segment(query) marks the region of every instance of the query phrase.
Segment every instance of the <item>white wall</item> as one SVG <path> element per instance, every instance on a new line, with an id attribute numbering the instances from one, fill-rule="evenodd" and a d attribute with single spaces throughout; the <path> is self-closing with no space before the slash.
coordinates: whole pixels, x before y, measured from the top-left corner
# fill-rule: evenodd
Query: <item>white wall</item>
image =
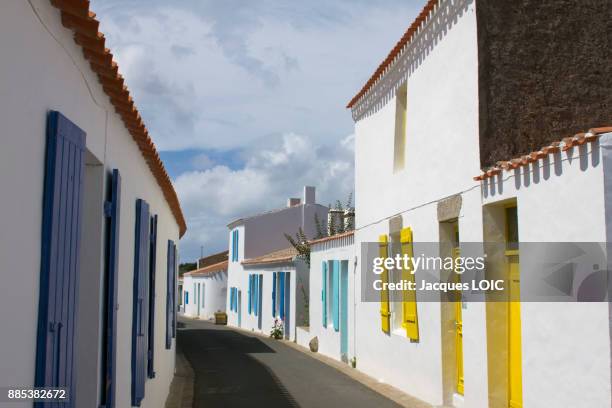
<path id="1" fill-rule="evenodd" d="M 34 10 L 27 1 L 4 1 L 0 15 L 0 46 L 4 54 L 0 70 L 0 96 L 3 100 L 0 118 L 3 128 L 0 155 L 0 185 L 5 192 L 0 215 L 1 234 L 0 265 L 4 280 L 0 288 L 0 320 L 12 329 L 2 331 L 0 342 L 5 345 L 0 352 L 0 384 L 29 385 L 33 384 L 40 266 L 40 242 L 47 112 L 52 109 L 60 111 L 87 133 L 87 150 L 108 170 L 119 168 L 122 178 L 122 190 L 119 265 L 119 310 L 117 337 L 129 341 L 118 341 L 117 360 L 117 407 L 130 406 L 130 372 L 134 243 L 135 201 L 139 197 L 148 201 L 152 214 L 158 214 L 157 285 L 155 356 L 156 378 L 147 380 L 143 407 L 162 407 L 174 372 L 174 341 L 172 350 L 165 350 L 165 309 L 167 240 L 172 239 L 178 244 L 179 228 L 158 186 L 134 141 L 125 128 L 84 57 L 81 48 L 74 43 L 72 32 L 62 27 L 59 12 L 47 0 L 34 0 Z"/>
<path id="2" fill-rule="evenodd" d="M 205 320 L 214 319 L 214 313 L 218 311 L 226 312 L 227 284 L 227 271 L 221 271 L 205 276 L 194 276 L 190 275 L 184 276 L 184 292 L 189 293 L 189 304 L 185 305 L 185 309 L 184 314 L 189 317 L 198 317 Z M 197 285 L 194 292 L 194 285 L 200 284 L 201 298 L 199 315 L 197 309 Z"/>
<path id="3" fill-rule="evenodd" d="M 583 406 L 587 407 L 610 406 L 611 402 L 609 315 L 607 303 L 558 303 L 526 302 L 521 304 L 521 314 L 523 350 L 523 401 L 525 407 L 550 406 L 566 407 Z M 612 167 L 604 168 L 599 142 L 575 148 L 551 157 L 549 162 L 540 162 L 504 175 L 503 179 L 496 178 L 483 183 L 483 200 L 485 205 L 491 205 L 510 198 L 515 198 L 517 203 L 519 227 L 519 238 L 521 242 L 585 242 L 606 243 L 604 172 L 612 175 Z M 520 266 L 522 276 L 539 273 L 522 257 Z M 601 144 L 612 139 L 609 135 L 601 138 Z"/>
<path id="4" fill-rule="evenodd" d="M 360 294 L 355 291 L 355 276 L 360 272 L 355 269 L 355 247 L 353 243 L 353 237 L 346 237 L 341 239 L 313 245 L 311 252 L 310 287 L 310 326 L 307 340 L 318 337 L 319 348 L 318 352 L 338 360 L 341 360 L 340 345 L 340 331 L 336 332 L 333 326 L 332 316 L 328 314 L 327 327 L 323 327 L 322 278 L 322 263 L 333 260 L 348 261 L 348 347 L 348 360 L 355 356 L 355 316 L 356 302 L 360 302 Z M 330 291 L 328 297 L 332 296 Z"/>
<path id="5" fill-rule="evenodd" d="M 412 227 L 415 242 L 435 242 L 439 240 L 436 201 L 474 187 L 472 177 L 479 173 L 477 45 L 475 7 L 473 1 L 460 13 L 449 16 L 450 26 L 442 25 L 430 32 L 429 39 L 435 39 L 435 45 L 428 42 L 419 50 L 423 55 L 414 68 L 407 81 L 407 122 L 404 170 L 393 173 L 396 98 L 391 99 L 379 109 L 355 124 L 356 233 L 355 238 L 357 252 L 363 242 L 377 242 L 379 234 L 389 234 L 389 224 L 386 218 L 402 212 L 402 225 Z M 432 404 L 443 404 L 441 334 L 441 307 L 439 303 L 418 303 L 420 341 L 411 343 L 402 328 L 388 335 L 381 331 L 380 305 L 376 302 L 360 302 L 357 306 L 357 339 L 356 344 L 357 368 L 379 379 Z M 479 202 L 479 191 L 474 190 L 464 196 L 464 201 Z M 356 293 L 361 293 L 360 271 L 356 276 Z M 470 220 L 477 219 L 475 214 L 463 214 Z"/>
<path id="6" fill-rule="evenodd" d="M 273 317 L 272 299 L 273 277 L 273 272 L 288 272 L 290 280 L 290 288 L 289 292 L 290 300 L 290 304 L 288 312 L 289 321 L 289 325 L 285 327 L 285 332 L 289 340 L 295 340 L 295 333 L 296 321 L 304 311 L 300 306 L 302 302 L 302 295 L 298 288 L 300 284 L 308 285 L 308 270 L 303 262 L 297 260 L 295 264 L 287 264 L 252 266 L 245 268 L 242 284 L 245 289 L 243 289 L 243 302 L 242 328 L 249 330 L 257 331 L 261 333 L 269 334 L 272 328 L 275 318 L 280 318 L 279 309 L 277 305 L 277 315 Z M 258 326 L 259 317 L 252 313 L 248 314 L 248 280 L 250 274 L 260 274 L 263 276 L 262 291 L 262 319 L 261 330 Z"/>

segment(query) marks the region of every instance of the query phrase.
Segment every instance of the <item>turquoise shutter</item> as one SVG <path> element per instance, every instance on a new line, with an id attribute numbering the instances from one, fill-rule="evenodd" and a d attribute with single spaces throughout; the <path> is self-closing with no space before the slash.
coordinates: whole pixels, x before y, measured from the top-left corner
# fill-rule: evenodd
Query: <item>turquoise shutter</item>
<path id="1" fill-rule="evenodd" d="M 136 217 L 134 263 L 133 306 L 132 333 L 132 365 L 131 363 L 132 384 L 131 393 L 133 406 L 139 406 L 144 397 L 146 369 L 147 338 L 145 333 L 147 332 L 147 283 L 149 252 L 149 239 L 150 235 L 149 224 L 149 207 L 146 201 L 139 199 L 136 202 Z"/>
<path id="2" fill-rule="evenodd" d="M 106 291 L 104 309 L 106 333 L 103 343 L 103 357 L 105 361 L 105 371 L 103 379 L 101 405 L 107 408 L 115 408 L 116 353 L 116 346 L 117 338 L 116 334 L 117 316 L 117 295 L 118 287 L 117 283 L 118 265 L 119 235 L 121 178 L 118 170 L 114 169 L 111 175 L 111 186 L 109 190 L 109 200 L 105 202 L 104 209 L 105 216 L 108 220 L 109 224 L 106 240 L 106 264 L 105 279 Z"/>
<path id="3" fill-rule="evenodd" d="M 285 272 L 279 272 L 279 276 L 280 296 L 279 304 L 280 310 L 280 316 L 281 320 L 285 320 Z"/>
<path id="4" fill-rule="evenodd" d="M 259 308 L 259 296 L 260 290 L 259 279 L 259 275 L 253 275 L 255 288 L 254 307 L 254 312 L 255 316 L 258 316 Z"/>
<path id="5" fill-rule="evenodd" d="M 166 313 L 166 349 L 170 349 L 173 335 L 174 335 L 175 325 L 175 310 L 176 308 L 174 304 L 175 288 L 176 262 L 176 246 L 172 240 L 168 240 L 167 245 L 167 269 Z M 197 303 L 195 288 L 195 283 L 194 286 L 194 302 Z"/>
<path id="6" fill-rule="evenodd" d="M 236 257 L 236 261 L 238 261 L 239 257 L 239 230 L 236 230 L 236 240 L 235 249 Z"/>
<path id="7" fill-rule="evenodd" d="M 333 301 L 332 305 L 333 321 L 334 330 L 339 332 L 339 282 L 340 275 L 339 270 L 339 261 L 335 259 L 332 263 L 332 291 Z"/>
<path id="8" fill-rule="evenodd" d="M 328 265 L 326 261 L 322 261 L 322 323 L 323 327 L 327 327 L 327 284 L 328 278 L 327 280 Z"/>
<path id="9" fill-rule="evenodd" d="M 155 378 L 154 365 L 154 341 L 155 305 L 155 286 L 156 264 L 157 231 L 157 215 L 153 215 L 150 220 L 150 239 L 149 262 L 149 299 L 148 340 L 148 346 L 147 355 L 148 359 L 147 372 L 148 378 Z"/>
<path id="10" fill-rule="evenodd" d="M 277 276 L 277 272 L 274 272 L 273 274 L 272 293 L 272 316 L 275 317 L 276 317 L 276 286 Z"/>
<path id="11" fill-rule="evenodd" d="M 74 335 L 76 322 L 78 277 L 80 266 L 79 256 L 82 215 L 85 133 L 60 113 L 53 111 L 48 115 L 42 223 L 40 286 L 35 376 L 35 387 L 64 387 L 73 388 L 76 375 L 74 368 Z M 64 406 L 74 408 L 74 398 Z"/>
<path id="12" fill-rule="evenodd" d="M 248 313 L 251 314 L 252 310 L 252 283 L 253 281 L 252 276 L 254 275 L 249 275 L 248 294 Z"/>

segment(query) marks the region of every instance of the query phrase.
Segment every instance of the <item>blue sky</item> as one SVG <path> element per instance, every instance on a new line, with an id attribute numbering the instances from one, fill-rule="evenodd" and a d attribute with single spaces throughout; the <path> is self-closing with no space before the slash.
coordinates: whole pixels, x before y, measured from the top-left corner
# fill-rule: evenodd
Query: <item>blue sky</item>
<path id="1" fill-rule="evenodd" d="M 206 254 L 226 249 L 228 238 L 226 225 L 234 219 L 267 209 L 282 207 L 290 196 L 300 196 L 304 184 L 317 186 L 317 201 L 325 205 L 338 199 L 344 201 L 353 189 L 353 122 L 345 104 L 360 88 L 404 32 L 423 5 L 424 0 L 384 1 L 349 0 L 292 2 L 267 0 L 251 1 L 229 1 L 93 0 L 91 7 L 101 21 L 101 28 L 116 59 L 177 190 L 188 224 L 188 231 L 181 242 L 181 261 L 198 258 L 202 245 Z"/>

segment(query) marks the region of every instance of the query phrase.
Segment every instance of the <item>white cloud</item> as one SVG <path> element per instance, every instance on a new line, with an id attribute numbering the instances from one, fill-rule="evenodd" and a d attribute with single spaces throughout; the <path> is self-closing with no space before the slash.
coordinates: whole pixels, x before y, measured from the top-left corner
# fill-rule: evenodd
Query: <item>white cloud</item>
<path id="1" fill-rule="evenodd" d="M 210 168 L 215 164 L 213 160 L 206 154 L 205 153 L 201 153 L 192 158 L 191 161 L 192 167 L 196 170 L 204 170 Z"/>
<path id="2" fill-rule="evenodd" d="M 272 148 L 262 149 L 254 152 L 252 157 L 243 168 L 234 170 L 222 165 L 218 165 L 206 170 L 188 172 L 181 175 L 174 182 L 189 224 L 189 229 L 181 243 L 183 255 L 196 257 L 202 244 L 207 252 L 225 249 L 227 245 L 227 224 L 235 219 L 262 211 L 283 207 L 289 197 L 301 196 L 303 185 L 314 185 L 317 189 L 317 202 L 326 205 L 338 199 L 345 201 L 353 189 L 353 173 L 352 136 L 345 137 L 343 144 L 330 146 L 314 145 L 304 136 L 291 133 L 286 135 Z"/>

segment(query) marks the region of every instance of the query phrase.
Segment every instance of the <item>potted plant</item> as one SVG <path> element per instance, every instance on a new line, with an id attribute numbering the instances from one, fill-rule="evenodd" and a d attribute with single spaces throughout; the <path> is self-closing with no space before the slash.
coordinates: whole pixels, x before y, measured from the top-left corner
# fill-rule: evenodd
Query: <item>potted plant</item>
<path id="1" fill-rule="evenodd" d="M 277 339 L 282 339 L 284 334 L 284 329 L 283 322 L 275 317 L 274 322 L 270 333 L 270 337 L 279 340 Z"/>

